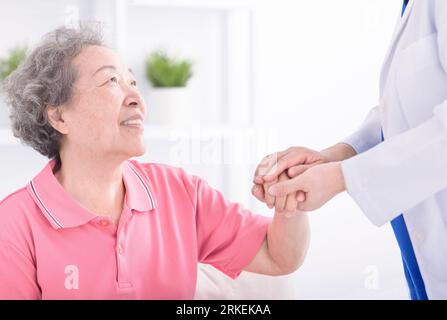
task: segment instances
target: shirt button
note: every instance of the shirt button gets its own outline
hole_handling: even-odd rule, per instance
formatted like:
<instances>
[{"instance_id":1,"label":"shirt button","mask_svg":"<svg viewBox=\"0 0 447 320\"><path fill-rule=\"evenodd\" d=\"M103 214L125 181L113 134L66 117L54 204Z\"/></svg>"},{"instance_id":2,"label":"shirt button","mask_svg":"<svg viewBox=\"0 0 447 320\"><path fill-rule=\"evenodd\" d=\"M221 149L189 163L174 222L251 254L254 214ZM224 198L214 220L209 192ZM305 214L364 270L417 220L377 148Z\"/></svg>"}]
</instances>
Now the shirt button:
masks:
<instances>
[{"instance_id":1,"label":"shirt button","mask_svg":"<svg viewBox=\"0 0 447 320\"><path fill-rule=\"evenodd\" d=\"M99 221L99 225L103 226L104 227L108 226L110 223L107 219L102 219Z\"/></svg>"},{"instance_id":2,"label":"shirt button","mask_svg":"<svg viewBox=\"0 0 447 320\"><path fill-rule=\"evenodd\" d=\"M122 246L120 244L118 247L118 252L120 255L123 254L124 250Z\"/></svg>"}]
</instances>

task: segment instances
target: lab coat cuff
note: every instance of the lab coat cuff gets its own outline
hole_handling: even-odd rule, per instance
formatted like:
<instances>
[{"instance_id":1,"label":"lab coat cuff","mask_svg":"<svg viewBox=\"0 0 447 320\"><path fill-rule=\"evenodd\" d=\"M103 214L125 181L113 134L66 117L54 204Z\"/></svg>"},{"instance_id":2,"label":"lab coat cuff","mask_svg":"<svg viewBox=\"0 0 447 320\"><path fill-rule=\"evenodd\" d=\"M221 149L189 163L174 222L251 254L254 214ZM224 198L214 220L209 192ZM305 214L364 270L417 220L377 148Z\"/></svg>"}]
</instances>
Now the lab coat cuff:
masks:
<instances>
[{"instance_id":1,"label":"lab coat cuff","mask_svg":"<svg viewBox=\"0 0 447 320\"><path fill-rule=\"evenodd\" d=\"M379 226L383 225L392 219L383 213L387 211L385 211L380 209L376 202L369 195L368 190L364 187L362 178L357 167L356 156L341 162L341 167L345 182L346 189L348 193L355 202L360 208L366 216L374 225Z\"/></svg>"},{"instance_id":2,"label":"lab coat cuff","mask_svg":"<svg viewBox=\"0 0 447 320\"><path fill-rule=\"evenodd\" d=\"M357 154L363 153L365 151L369 149L369 145L366 143L364 141L358 133L355 133L347 137L338 142L341 143L347 144L349 145L355 150Z\"/></svg>"}]
</instances>

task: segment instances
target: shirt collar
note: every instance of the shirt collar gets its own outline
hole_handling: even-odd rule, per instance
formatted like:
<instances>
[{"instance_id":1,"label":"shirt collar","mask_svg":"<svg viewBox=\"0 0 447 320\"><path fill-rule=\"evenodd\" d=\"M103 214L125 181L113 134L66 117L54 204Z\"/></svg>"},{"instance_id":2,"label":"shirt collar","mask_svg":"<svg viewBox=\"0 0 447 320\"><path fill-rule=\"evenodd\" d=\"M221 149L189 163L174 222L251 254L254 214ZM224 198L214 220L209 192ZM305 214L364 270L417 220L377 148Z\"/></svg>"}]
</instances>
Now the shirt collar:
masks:
<instances>
[{"instance_id":1,"label":"shirt collar","mask_svg":"<svg viewBox=\"0 0 447 320\"><path fill-rule=\"evenodd\" d=\"M86 223L99 216L85 208L68 194L53 174L53 169L56 163L54 159L49 161L40 173L30 181L27 188L33 199L44 215L55 229L76 227ZM126 161L123 165L123 180L126 188L125 203L130 209L140 212L154 211L156 204L150 184L146 176L130 161Z\"/></svg>"}]
</instances>

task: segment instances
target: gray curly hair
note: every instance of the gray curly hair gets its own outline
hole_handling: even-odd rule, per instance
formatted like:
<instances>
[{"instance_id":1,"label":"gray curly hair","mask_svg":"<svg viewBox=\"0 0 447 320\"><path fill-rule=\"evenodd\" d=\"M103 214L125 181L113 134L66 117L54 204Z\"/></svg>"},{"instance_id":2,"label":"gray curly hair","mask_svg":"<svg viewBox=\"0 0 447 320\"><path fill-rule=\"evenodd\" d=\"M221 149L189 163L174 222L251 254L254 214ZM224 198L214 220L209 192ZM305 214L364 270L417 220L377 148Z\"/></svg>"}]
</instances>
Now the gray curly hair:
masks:
<instances>
[{"instance_id":1,"label":"gray curly hair","mask_svg":"<svg viewBox=\"0 0 447 320\"><path fill-rule=\"evenodd\" d=\"M82 25L77 29L62 27L48 33L44 36L40 44L27 56L22 64L8 77L4 81L2 87L10 112L9 117L12 125L13 135L48 158L56 158L60 165L60 158L59 154L61 134L51 126L47 114L48 105L59 106L69 102L73 94L73 86L77 77L77 72L71 63L84 47L92 45L104 46L101 29Z\"/></svg>"}]
</instances>

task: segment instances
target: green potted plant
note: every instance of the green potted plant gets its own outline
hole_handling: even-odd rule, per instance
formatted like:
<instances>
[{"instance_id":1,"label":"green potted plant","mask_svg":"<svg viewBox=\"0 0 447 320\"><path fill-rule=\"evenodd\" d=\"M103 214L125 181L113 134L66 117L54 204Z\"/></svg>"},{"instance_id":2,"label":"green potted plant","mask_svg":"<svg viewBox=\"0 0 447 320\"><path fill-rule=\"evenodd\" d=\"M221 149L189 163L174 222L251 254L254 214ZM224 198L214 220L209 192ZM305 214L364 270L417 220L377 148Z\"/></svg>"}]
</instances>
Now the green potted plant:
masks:
<instances>
[{"instance_id":1,"label":"green potted plant","mask_svg":"<svg viewBox=\"0 0 447 320\"><path fill-rule=\"evenodd\" d=\"M25 58L27 50L27 46L17 46L9 51L9 55L5 58L1 58L0 61L0 81L4 80L4 79L12 73L20 64Z\"/></svg>"},{"instance_id":2,"label":"green potted plant","mask_svg":"<svg viewBox=\"0 0 447 320\"><path fill-rule=\"evenodd\" d=\"M6 57L0 58L0 87L2 81L8 76L22 63L25 58L27 50L27 46L17 46L10 50L9 49L9 53ZM8 111L4 102L3 97L0 96L0 127L5 126L9 124L8 117Z\"/></svg>"},{"instance_id":3,"label":"green potted plant","mask_svg":"<svg viewBox=\"0 0 447 320\"><path fill-rule=\"evenodd\" d=\"M164 51L159 50L150 54L146 62L146 78L149 82L151 86L148 96L148 107L150 110L148 120L153 123L165 125L185 125L192 121L194 113L191 109L190 98L190 92L187 85L193 74L191 61L179 59L170 56Z\"/></svg>"}]
</instances>

